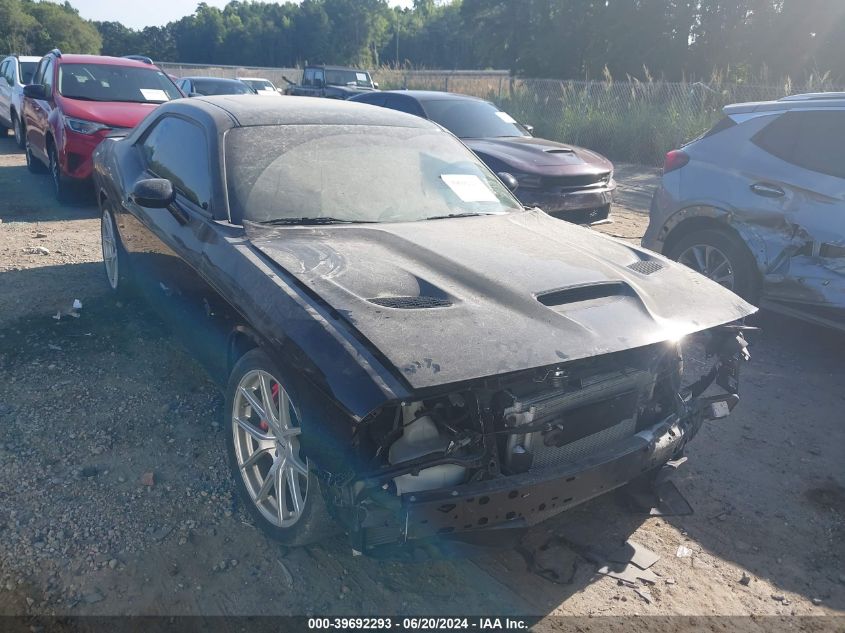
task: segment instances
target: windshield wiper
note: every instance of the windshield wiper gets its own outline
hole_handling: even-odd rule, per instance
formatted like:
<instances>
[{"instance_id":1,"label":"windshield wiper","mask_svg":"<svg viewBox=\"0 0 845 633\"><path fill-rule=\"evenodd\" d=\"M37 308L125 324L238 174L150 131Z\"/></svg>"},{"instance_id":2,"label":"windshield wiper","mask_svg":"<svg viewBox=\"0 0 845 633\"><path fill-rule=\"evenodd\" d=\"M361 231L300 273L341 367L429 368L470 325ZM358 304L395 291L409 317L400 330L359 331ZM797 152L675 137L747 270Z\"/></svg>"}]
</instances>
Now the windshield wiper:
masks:
<instances>
[{"instance_id":1,"label":"windshield wiper","mask_svg":"<svg viewBox=\"0 0 845 633\"><path fill-rule=\"evenodd\" d=\"M319 225L342 224L375 223L367 221L342 219L330 217L303 217L299 218L280 218L259 222L259 224L269 226L304 225Z\"/></svg>"},{"instance_id":2,"label":"windshield wiper","mask_svg":"<svg viewBox=\"0 0 845 633\"><path fill-rule=\"evenodd\" d=\"M461 213L456 213L438 216L433 216L424 218L424 220L435 220L456 218L467 217L479 216L494 215L499 215L496 213L470 212L465 212Z\"/></svg>"}]
</instances>

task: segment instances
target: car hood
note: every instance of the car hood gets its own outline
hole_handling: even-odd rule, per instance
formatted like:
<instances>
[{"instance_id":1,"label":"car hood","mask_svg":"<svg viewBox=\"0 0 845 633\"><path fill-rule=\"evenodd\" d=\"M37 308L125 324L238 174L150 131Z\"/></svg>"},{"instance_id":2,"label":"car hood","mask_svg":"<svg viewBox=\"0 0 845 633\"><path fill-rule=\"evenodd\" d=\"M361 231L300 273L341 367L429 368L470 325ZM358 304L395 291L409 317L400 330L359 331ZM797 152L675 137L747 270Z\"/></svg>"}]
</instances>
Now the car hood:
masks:
<instances>
[{"instance_id":1,"label":"car hood","mask_svg":"<svg viewBox=\"0 0 845 633\"><path fill-rule=\"evenodd\" d=\"M62 111L67 116L101 123L116 128L133 128L151 112L156 108L158 104L148 103L114 102L98 102L86 101L64 98L62 102Z\"/></svg>"},{"instance_id":2,"label":"car hood","mask_svg":"<svg viewBox=\"0 0 845 633\"><path fill-rule=\"evenodd\" d=\"M554 219L536 209L512 214L405 223L319 227L247 228L252 244L348 322L414 388L423 388L533 368L653 344L743 318L757 310L731 292L687 268L645 250Z\"/></svg>"},{"instance_id":3,"label":"car hood","mask_svg":"<svg viewBox=\"0 0 845 633\"><path fill-rule=\"evenodd\" d=\"M552 176L569 176L607 173L613 169L612 163L601 155L583 148L534 137L507 137L487 139L462 139L465 144L484 160L487 157L503 162L516 172Z\"/></svg>"}]
</instances>

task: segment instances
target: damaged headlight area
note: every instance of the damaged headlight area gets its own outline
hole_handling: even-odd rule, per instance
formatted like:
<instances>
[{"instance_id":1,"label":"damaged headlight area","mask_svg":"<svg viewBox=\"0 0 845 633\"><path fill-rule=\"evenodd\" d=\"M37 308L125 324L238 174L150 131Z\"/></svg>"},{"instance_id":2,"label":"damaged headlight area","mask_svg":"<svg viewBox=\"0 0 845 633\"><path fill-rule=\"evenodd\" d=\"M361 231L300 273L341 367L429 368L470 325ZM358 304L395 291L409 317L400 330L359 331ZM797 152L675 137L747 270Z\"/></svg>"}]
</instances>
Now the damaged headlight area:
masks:
<instances>
[{"instance_id":1,"label":"damaged headlight area","mask_svg":"<svg viewBox=\"0 0 845 633\"><path fill-rule=\"evenodd\" d=\"M682 456L685 446L706 420L726 417L738 402L740 365L749 358L742 326L723 326L696 336L695 341L667 342L503 377L489 378L384 408L365 420L356 428L355 447L364 471L332 479L329 488L335 510L349 529L355 549L372 553L383 547L433 537L461 538L461 533L493 530L526 527L625 484ZM702 373L688 381L691 368L701 365Z\"/></svg>"}]
</instances>

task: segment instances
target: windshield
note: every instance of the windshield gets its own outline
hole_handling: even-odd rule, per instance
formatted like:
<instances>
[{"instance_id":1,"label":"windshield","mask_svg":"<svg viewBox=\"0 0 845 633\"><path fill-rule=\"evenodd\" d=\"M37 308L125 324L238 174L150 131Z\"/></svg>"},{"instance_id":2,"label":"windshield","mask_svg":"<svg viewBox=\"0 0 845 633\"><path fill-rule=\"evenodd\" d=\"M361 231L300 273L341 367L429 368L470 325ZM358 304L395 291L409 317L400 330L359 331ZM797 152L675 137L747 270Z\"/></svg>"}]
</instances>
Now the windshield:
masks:
<instances>
[{"instance_id":1,"label":"windshield","mask_svg":"<svg viewBox=\"0 0 845 633\"><path fill-rule=\"evenodd\" d=\"M69 64L59 65L59 92L67 98L91 101L161 103L182 97L179 91L170 79L161 70L125 66L96 64Z\"/></svg>"},{"instance_id":2,"label":"windshield","mask_svg":"<svg viewBox=\"0 0 845 633\"><path fill-rule=\"evenodd\" d=\"M257 91L274 91L276 90L273 84L267 80L261 80L241 79L240 81L253 89Z\"/></svg>"},{"instance_id":3,"label":"windshield","mask_svg":"<svg viewBox=\"0 0 845 633\"><path fill-rule=\"evenodd\" d=\"M34 73L39 62L19 61L20 67L20 84L30 84Z\"/></svg>"},{"instance_id":4,"label":"windshield","mask_svg":"<svg viewBox=\"0 0 845 633\"><path fill-rule=\"evenodd\" d=\"M251 87L242 82L233 80L229 81L201 79L192 80L193 92L206 96L246 94L251 94L255 92Z\"/></svg>"},{"instance_id":5,"label":"windshield","mask_svg":"<svg viewBox=\"0 0 845 633\"><path fill-rule=\"evenodd\" d=\"M492 104L484 101L456 99L427 101L423 104L429 118L447 129L460 138L526 137L530 135L512 117Z\"/></svg>"},{"instance_id":6,"label":"windshield","mask_svg":"<svg viewBox=\"0 0 845 633\"><path fill-rule=\"evenodd\" d=\"M504 213L522 208L501 183L471 152L449 135L440 130L370 126L346 126L293 125L234 128L226 136L226 160L230 203L235 214L254 222L275 222L300 219L327 219L344 222L401 222L468 214Z\"/></svg>"},{"instance_id":7,"label":"windshield","mask_svg":"<svg viewBox=\"0 0 845 633\"><path fill-rule=\"evenodd\" d=\"M341 86L352 85L359 87L372 88L373 86L369 73L364 71L348 70L325 70L326 85L336 85Z\"/></svg>"}]
</instances>

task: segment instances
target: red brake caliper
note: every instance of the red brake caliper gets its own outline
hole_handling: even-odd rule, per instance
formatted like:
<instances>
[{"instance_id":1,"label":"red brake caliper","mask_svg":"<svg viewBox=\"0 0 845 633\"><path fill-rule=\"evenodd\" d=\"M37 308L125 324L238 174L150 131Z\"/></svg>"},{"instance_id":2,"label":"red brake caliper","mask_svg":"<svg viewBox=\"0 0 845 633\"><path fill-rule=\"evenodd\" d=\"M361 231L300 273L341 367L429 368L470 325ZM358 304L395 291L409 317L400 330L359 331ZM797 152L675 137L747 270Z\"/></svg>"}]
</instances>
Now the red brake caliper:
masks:
<instances>
[{"instance_id":1,"label":"red brake caliper","mask_svg":"<svg viewBox=\"0 0 845 633\"><path fill-rule=\"evenodd\" d=\"M278 382L272 386L271 391L272 397L275 405L277 402L278 404L279 388ZM260 425L259 425L262 431L269 431L269 425L266 420L261 420Z\"/></svg>"}]
</instances>

